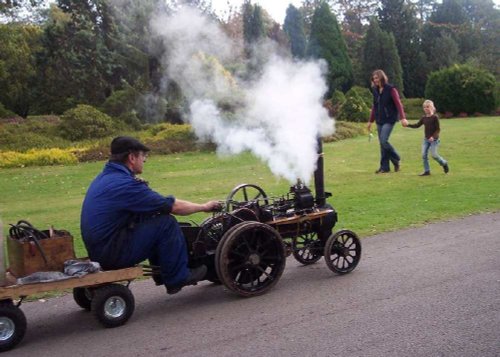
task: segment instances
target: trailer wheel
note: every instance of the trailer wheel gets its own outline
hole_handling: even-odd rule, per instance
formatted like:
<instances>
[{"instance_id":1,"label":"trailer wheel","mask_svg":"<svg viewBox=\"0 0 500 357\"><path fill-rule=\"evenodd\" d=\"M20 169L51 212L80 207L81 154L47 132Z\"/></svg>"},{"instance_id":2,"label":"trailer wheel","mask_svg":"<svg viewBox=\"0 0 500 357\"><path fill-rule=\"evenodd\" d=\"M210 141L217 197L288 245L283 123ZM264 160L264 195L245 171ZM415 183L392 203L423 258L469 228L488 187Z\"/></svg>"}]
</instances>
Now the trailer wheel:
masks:
<instances>
[{"instance_id":1,"label":"trailer wheel","mask_svg":"<svg viewBox=\"0 0 500 357\"><path fill-rule=\"evenodd\" d=\"M5 300L0 302L0 352L7 351L15 347L24 337L27 327L27 323L25 315L19 307L15 306L11 300Z\"/></svg>"},{"instance_id":2,"label":"trailer wheel","mask_svg":"<svg viewBox=\"0 0 500 357\"><path fill-rule=\"evenodd\" d=\"M307 233L294 238L292 241L292 250L294 258L299 262L304 265L308 265L313 264L320 260L323 255L323 249L321 246L321 242L316 232L310 232L312 233Z\"/></svg>"},{"instance_id":3,"label":"trailer wheel","mask_svg":"<svg viewBox=\"0 0 500 357\"><path fill-rule=\"evenodd\" d=\"M91 309L91 304L92 298L90 290L87 288L79 287L75 287L77 288L73 288L73 297L78 306L88 311L92 310Z\"/></svg>"},{"instance_id":4,"label":"trailer wheel","mask_svg":"<svg viewBox=\"0 0 500 357\"><path fill-rule=\"evenodd\" d=\"M215 261L217 273L223 284L232 291L242 296L248 297L263 294L274 286L280 278L284 270L286 261L284 244L280 235L274 228L259 222L242 222L228 230L217 247Z\"/></svg>"},{"instance_id":5,"label":"trailer wheel","mask_svg":"<svg viewBox=\"0 0 500 357\"><path fill-rule=\"evenodd\" d=\"M330 270L338 274L345 274L351 272L357 265L361 257L361 244L359 239L355 233L349 230L343 230L331 235L328 239L325 245L324 252L325 261Z\"/></svg>"},{"instance_id":6,"label":"trailer wheel","mask_svg":"<svg viewBox=\"0 0 500 357\"><path fill-rule=\"evenodd\" d=\"M91 309L96 318L104 327L111 328L120 326L126 323L133 313L135 306L135 301L132 293L126 286L119 284L112 284L100 287L95 290L93 298L91 302Z\"/></svg>"}]
</instances>

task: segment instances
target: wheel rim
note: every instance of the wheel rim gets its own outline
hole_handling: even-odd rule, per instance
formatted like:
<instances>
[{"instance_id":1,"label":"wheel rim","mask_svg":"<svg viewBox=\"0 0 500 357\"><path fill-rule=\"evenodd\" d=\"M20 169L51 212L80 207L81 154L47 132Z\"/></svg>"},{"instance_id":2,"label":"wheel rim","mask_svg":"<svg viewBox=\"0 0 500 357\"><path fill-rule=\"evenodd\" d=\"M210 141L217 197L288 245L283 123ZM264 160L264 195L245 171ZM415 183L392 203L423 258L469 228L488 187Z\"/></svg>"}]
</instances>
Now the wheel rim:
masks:
<instances>
[{"instance_id":1,"label":"wheel rim","mask_svg":"<svg viewBox=\"0 0 500 357\"><path fill-rule=\"evenodd\" d=\"M118 318L125 314L126 307L126 303L124 299L118 296L113 296L109 298L105 301L104 308L104 313L106 317L111 318Z\"/></svg>"},{"instance_id":2,"label":"wheel rim","mask_svg":"<svg viewBox=\"0 0 500 357\"><path fill-rule=\"evenodd\" d=\"M347 231L342 231L335 234L327 245L326 250L325 258L327 257L327 265L334 271L340 273L346 273L352 271L357 265L361 256L361 245L358 237L353 232Z\"/></svg>"},{"instance_id":3,"label":"wheel rim","mask_svg":"<svg viewBox=\"0 0 500 357\"><path fill-rule=\"evenodd\" d=\"M4 341L8 340L14 335L15 331L15 326L14 322L10 318L3 316L4 317L0 317L0 341Z\"/></svg>"},{"instance_id":4,"label":"wheel rim","mask_svg":"<svg viewBox=\"0 0 500 357\"><path fill-rule=\"evenodd\" d=\"M225 267L224 272L225 277L224 281L234 290L244 295L263 291L275 284L280 277L283 271L285 262L284 251L284 247L280 237L261 226L252 227L232 236L225 249Z\"/></svg>"},{"instance_id":5,"label":"wheel rim","mask_svg":"<svg viewBox=\"0 0 500 357\"><path fill-rule=\"evenodd\" d=\"M226 210L230 212L231 211L242 206L246 203L252 201L264 200L264 204L268 204L267 196L263 189L257 185L249 184L241 184L233 189L229 195L226 200Z\"/></svg>"},{"instance_id":6,"label":"wheel rim","mask_svg":"<svg viewBox=\"0 0 500 357\"><path fill-rule=\"evenodd\" d=\"M321 259L322 255L322 249L317 233L313 232L296 237L292 242L293 247L293 254L296 260L305 265L314 263Z\"/></svg>"}]
</instances>

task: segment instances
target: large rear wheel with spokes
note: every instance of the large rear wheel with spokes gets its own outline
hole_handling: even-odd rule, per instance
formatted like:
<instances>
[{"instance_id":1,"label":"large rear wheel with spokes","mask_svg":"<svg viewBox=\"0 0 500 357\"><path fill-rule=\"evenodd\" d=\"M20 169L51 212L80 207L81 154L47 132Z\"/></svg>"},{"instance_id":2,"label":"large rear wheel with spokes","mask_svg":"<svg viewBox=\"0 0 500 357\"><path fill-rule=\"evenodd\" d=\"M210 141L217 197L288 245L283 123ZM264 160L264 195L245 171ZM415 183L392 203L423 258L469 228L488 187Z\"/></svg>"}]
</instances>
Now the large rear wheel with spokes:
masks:
<instances>
[{"instance_id":1,"label":"large rear wheel with spokes","mask_svg":"<svg viewBox=\"0 0 500 357\"><path fill-rule=\"evenodd\" d=\"M233 227L226 232L216 251L216 263L217 273L223 284L232 291L242 296L248 297L263 294L273 287L279 280L284 270L286 261L284 244L280 235L274 228L259 222L243 222Z\"/></svg>"}]
</instances>

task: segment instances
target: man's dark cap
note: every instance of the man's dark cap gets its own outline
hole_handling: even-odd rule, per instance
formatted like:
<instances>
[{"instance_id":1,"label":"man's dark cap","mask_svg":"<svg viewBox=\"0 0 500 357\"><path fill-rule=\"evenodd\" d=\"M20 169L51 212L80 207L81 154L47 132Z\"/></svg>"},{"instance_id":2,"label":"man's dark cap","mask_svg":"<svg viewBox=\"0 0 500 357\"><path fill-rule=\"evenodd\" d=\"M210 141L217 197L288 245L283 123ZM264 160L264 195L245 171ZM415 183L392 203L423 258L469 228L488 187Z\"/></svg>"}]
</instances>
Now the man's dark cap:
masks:
<instances>
[{"instance_id":1,"label":"man's dark cap","mask_svg":"<svg viewBox=\"0 0 500 357\"><path fill-rule=\"evenodd\" d=\"M111 154L114 155L133 152L141 151L146 152L151 150L146 146L136 139L131 137L125 136L120 136L113 139L111 143Z\"/></svg>"}]
</instances>

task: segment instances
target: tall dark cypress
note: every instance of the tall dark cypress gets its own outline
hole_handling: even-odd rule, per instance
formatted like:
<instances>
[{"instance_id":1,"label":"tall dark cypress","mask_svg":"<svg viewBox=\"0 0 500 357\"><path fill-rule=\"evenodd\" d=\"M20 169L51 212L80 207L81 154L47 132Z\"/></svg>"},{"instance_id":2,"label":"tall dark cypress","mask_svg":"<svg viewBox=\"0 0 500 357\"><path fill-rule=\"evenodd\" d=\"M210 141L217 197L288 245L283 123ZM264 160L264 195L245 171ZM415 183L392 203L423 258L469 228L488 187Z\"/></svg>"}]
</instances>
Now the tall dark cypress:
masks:
<instances>
[{"instance_id":1,"label":"tall dark cypress","mask_svg":"<svg viewBox=\"0 0 500 357\"><path fill-rule=\"evenodd\" d=\"M286 12L286 16L284 22L283 28L285 32L289 38L291 50L292 55L297 58L304 58L306 53L306 38L304 28L304 24L302 15L297 8L290 4Z\"/></svg>"},{"instance_id":2,"label":"tall dark cypress","mask_svg":"<svg viewBox=\"0 0 500 357\"><path fill-rule=\"evenodd\" d=\"M328 63L328 74L327 79L329 87L327 97L330 97L334 90L338 89L345 92L352 86L353 80L353 72L352 65L347 53L347 49L345 41L342 36L338 22L335 16L331 11L329 6L326 2L322 2L319 7L315 10L312 21L311 30L307 52L307 55L313 58L322 58Z\"/></svg>"}]
</instances>

